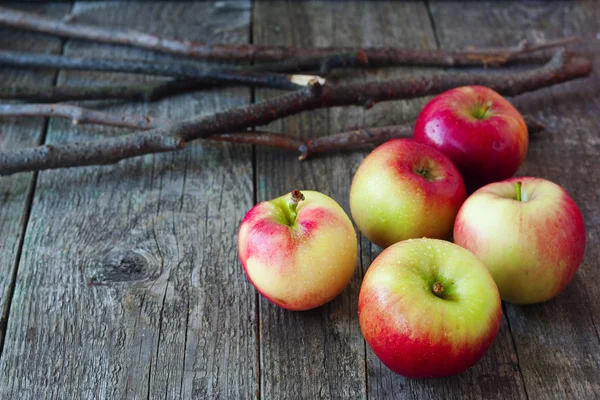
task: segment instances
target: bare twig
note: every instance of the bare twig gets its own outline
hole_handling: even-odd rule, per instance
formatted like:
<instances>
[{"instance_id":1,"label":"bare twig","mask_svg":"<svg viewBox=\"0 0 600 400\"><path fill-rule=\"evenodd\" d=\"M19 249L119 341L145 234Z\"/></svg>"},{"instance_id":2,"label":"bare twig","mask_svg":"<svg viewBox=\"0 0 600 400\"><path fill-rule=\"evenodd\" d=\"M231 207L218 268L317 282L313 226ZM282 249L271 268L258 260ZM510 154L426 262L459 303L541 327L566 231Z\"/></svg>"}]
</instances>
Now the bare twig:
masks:
<instances>
[{"instance_id":1,"label":"bare twig","mask_svg":"<svg viewBox=\"0 0 600 400\"><path fill-rule=\"evenodd\" d=\"M57 102L79 100L121 99L129 99L147 101L154 101L168 96L195 91L215 86L215 82L210 82L185 79L183 80L171 80L141 84L91 87L87 86L47 87L35 87L31 86L23 87L16 86L0 87L0 99L11 100L22 100L38 102ZM317 70L322 74L326 74L333 68L337 68L364 65L369 61L359 53L350 53L315 57L292 59L276 63L254 65L243 68L260 72L266 70L277 72L295 72Z\"/></svg>"},{"instance_id":2,"label":"bare twig","mask_svg":"<svg viewBox=\"0 0 600 400\"><path fill-rule=\"evenodd\" d=\"M296 73L311 71L317 71L322 75L326 75L333 69L359 67L374 67L378 65L372 64L363 50L358 51L343 53L335 53L312 56L306 56L296 57L274 62L249 65L243 67L244 70L259 71Z\"/></svg>"},{"instance_id":3,"label":"bare twig","mask_svg":"<svg viewBox=\"0 0 600 400\"><path fill-rule=\"evenodd\" d=\"M307 141L299 149L300 153L299 160L304 160L315 154L320 153L353 149L363 146L366 144L381 143L393 138L412 137L414 126L414 124L383 126L385 127L364 128L322 137Z\"/></svg>"},{"instance_id":4,"label":"bare twig","mask_svg":"<svg viewBox=\"0 0 600 400\"><path fill-rule=\"evenodd\" d=\"M212 86L203 81L185 80L169 80L142 84L91 87L85 86L41 87L34 87L30 86L24 87L0 87L0 98L8 100L22 100L40 102L55 102L81 100L126 99L148 101L154 101L168 96L190 92Z\"/></svg>"},{"instance_id":5,"label":"bare twig","mask_svg":"<svg viewBox=\"0 0 600 400\"><path fill-rule=\"evenodd\" d=\"M363 128L321 137L312 140L304 141L296 137L279 133L260 131L250 131L238 133L209 135L206 139L227 142L258 145L299 152L298 159L302 161L315 154L346 151L358 149L368 145L379 144L395 138L408 138L412 137L415 122L406 124L368 128ZM524 115L529 133L533 134L545 130L545 125L529 115Z\"/></svg>"},{"instance_id":6,"label":"bare twig","mask_svg":"<svg viewBox=\"0 0 600 400\"><path fill-rule=\"evenodd\" d=\"M409 124L359 129L347 132L322 137L304 142L298 138L278 133L262 131L247 131L236 133L222 133L209 136L205 139L228 142L262 145L301 152L299 159L303 160L313 154L351 149L360 147L366 144L380 143L396 137L411 137L414 124ZM72 120L73 124L97 124L116 127L146 130L171 124L171 121L147 116L128 116L88 109L76 106L60 104L0 104L0 117L60 117ZM545 130L545 126L531 115L524 115L529 133L533 133Z\"/></svg>"},{"instance_id":7,"label":"bare twig","mask_svg":"<svg viewBox=\"0 0 600 400\"><path fill-rule=\"evenodd\" d=\"M291 90L306 86L307 82L313 79L323 79L312 75L292 75L268 72L257 72L249 70L233 69L210 69L200 68L189 63L162 63L141 61L81 58L58 55L20 52L0 50L0 64L17 67L52 68L120 72L137 73L193 79L206 84L220 83L225 84L240 84L259 87L266 87L278 89Z\"/></svg>"},{"instance_id":8,"label":"bare twig","mask_svg":"<svg viewBox=\"0 0 600 400\"><path fill-rule=\"evenodd\" d=\"M225 142L230 142L242 144L248 144L265 146L298 152L306 144L302 139L292 136L279 133L263 131L245 131L247 132L215 134L209 136L204 139Z\"/></svg>"},{"instance_id":9,"label":"bare twig","mask_svg":"<svg viewBox=\"0 0 600 400\"><path fill-rule=\"evenodd\" d=\"M70 119L74 125L87 124L95 124L114 127L144 130L160 127L165 127L171 124L171 121L147 116L131 116L101 111L65 104L0 104L0 118L17 117L54 117ZM277 133L261 131L248 131L237 133L225 133L208 136L206 139L225 142L243 143L268 146L298 151L305 143L300 139Z\"/></svg>"},{"instance_id":10,"label":"bare twig","mask_svg":"<svg viewBox=\"0 0 600 400\"><path fill-rule=\"evenodd\" d=\"M418 97L442 92L452 88L467 85L480 85L487 86L504 95L515 95L570 80L586 76L591 73L591 64L589 60L575 57L567 58L564 52L558 52L547 65L533 70L508 74L447 73L376 82L356 83L337 87L315 83L301 90L258 103L240 107L203 117L197 117L181 122L139 133L91 142L37 147L0 153L0 174L7 175L17 172L88 165L98 165L115 163L123 159L151 153L182 149L186 142L228 132L238 132L250 127L264 125L281 118L309 110L339 106L354 105L369 107L377 102Z\"/></svg>"},{"instance_id":11,"label":"bare twig","mask_svg":"<svg viewBox=\"0 0 600 400\"><path fill-rule=\"evenodd\" d=\"M528 114L524 114L523 118L527 126L529 134L533 134L544 131L548 128L545 124L538 120L533 116Z\"/></svg>"},{"instance_id":12,"label":"bare twig","mask_svg":"<svg viewBox=\"0 0 600 400\"><path fill-rule=\"evenodd\" d=\"M62 87L19 87L12 86L0 87L0 99L13 100L25 100L37 102L57 102L77 100L126 99L153 101L172 95L190 92L216 86L214 80L209 83L204 80L177 79L143 84L90 87L86 86ZM296 72L317 70L322 74L328 73L330 69L364 65L369 61L360 53L349 53L324 56L292 59L275 63L246 66L242 69L257 72L269 71L276 72ZM312 75L294 75L298 77L305 77L302 82L303 86Z\"/></svg>"},{"instance_id":13,"label":"bare twig","mask_svg":"<svg viewBox=\"0 0 600 400\"><path fill-rule=\"evenodd\" d=\"M362 147L367 144L376 144L384 142L394 138L407 138L412 137L414 126L414 122L409 124L357 129L350 131L321 137L311 140L306 141L299 149L300 153L299 159L304 160L314 154L354 149ZM524 115L523 117L527 125L529 134L540 132L546 129L545 125L530 115Z\"/></svg>"},{"instance_id":14,"label":"bare twig","mask_svg":"<svg viewBox=\"0 0 600 400\"><path fill-rule=\"evenodd\" d=\"M370 66L398 65L466 66L471 65L500 65L523 61L538 62L547 59L531 53L541 50L564 46L576 40L572 37L562 38L541 43L522 42L516 48L467 50L461 51L409 49L401 48L311 48L305 49L290 47L279 47L248 45L210 44L164 38L132 30L125 30L112 27L102 27L46 17L31 13L0 7L0 24L22 29L46 33L63 37L126 45L179 55L205 59L244 62L267 62L285 60L290 58L322 56L334 53L344 53L362 51L368 59Z\"/></svg>"},{"instance_id":15,"label":"bare twig","mask_svg":"<svg viewBox=\"0 0 600 400\"><path fill-rule=\"evenodd\" d=\"M146 130L158 127L165 126L170 122L148 116L129 116L106 112L65 104L0 104L0 118L5 117L30 116L59 117L70 119L74 125L81 124L97 124L116 127L135 129L142 129Z\"/></svg>"}]
</instances>

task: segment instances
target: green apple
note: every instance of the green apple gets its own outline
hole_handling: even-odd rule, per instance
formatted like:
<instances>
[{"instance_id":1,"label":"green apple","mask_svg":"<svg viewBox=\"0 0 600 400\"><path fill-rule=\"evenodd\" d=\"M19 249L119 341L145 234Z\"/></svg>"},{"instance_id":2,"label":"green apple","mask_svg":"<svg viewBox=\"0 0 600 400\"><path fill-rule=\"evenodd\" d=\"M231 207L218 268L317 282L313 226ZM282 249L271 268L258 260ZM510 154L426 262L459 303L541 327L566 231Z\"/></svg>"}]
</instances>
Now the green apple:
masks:
<instances>
[{"instance_id":1,"label":"green apple","mask_svg":"<svg viewBox=\"0 0 600 400\"><path fill-rule=\"evenodd\" d=\"M297 190L273 200L260 203L255 206L247 213L240 226L238 241L238 249L241 262L248 279L262 295L275 304L290 310L305 310L321 306L339 295L350 281L355 269L358 250L356 234L350 220L342 208L330 197L315 191L301 191Z\"/></svg>"},{"instance_id":2,"label":"green apple","mask_svg":"<svg viewBox=\"0 0 600 400\"><path fill-rule=\"evenodd\" d=\"M433 148L410 139L393 139L378 147L363 160L353 179L350 194L350 207L353 218L360 231L375 244L384 247L406 239L424 237L447 239L451 234L454 220L459 209L466 198L466 190L461 176L457 169L447 157Z\"/></svg>"},{"instance_id":3,"label":"green apple","mask_svg":"<svg viewBox=\"0 0 600 400\"><path fill-rule=\"evenodd\" d=\"M385 365L398 374L413 378L443 377L460 373L475 364L487 351L497 335L501 318L501 302L498 290L488 270L472 253L450 242L432 239L412 239L395 244L387 248L375 259L364 277L359 296L359 317L361 329L368 344Z\"/></svg>"},{"instance_id":4,"label":"green apple","mask_svg":"<svg viewBox=\"0 0 600 400\"><path fill-rule=\"evenodd\" d=\"M472 194L463 205L457 217L454 232L455 243L473 252L489 269L497 284L503 300L513 303L529 304L547 301L561 292L571 281L582 261L586 242L586 233L583 218L576 204L561 187L547 180L531 177L520 177L487 185Z\"/></svg>"}]
</instances>

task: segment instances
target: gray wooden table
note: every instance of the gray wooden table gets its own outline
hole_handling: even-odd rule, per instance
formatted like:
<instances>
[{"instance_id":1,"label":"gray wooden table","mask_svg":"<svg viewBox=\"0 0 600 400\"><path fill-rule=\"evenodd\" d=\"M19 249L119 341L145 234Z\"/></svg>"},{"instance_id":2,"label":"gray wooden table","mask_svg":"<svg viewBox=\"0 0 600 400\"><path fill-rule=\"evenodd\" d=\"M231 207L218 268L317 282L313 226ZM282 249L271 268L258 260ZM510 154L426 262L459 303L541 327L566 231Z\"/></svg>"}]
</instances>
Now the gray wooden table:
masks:
<instances>
[{"instance_id":1,"label":"gray wooden table","mask_svg":"<svg viewBox=\"0 0 600 400\"><path fill-rule=\"evenodd\" d=\"M514 98L515 106L545 122L550 129L533 141L519 174L541 176L564 186L581 208L589 235L584 263L566 292L548 303L527 307L505 304L500 333L489 353L471 370L450 379L415 381L396 376L383 366L365 344L357 320L357 298L363 274L379 250L361 237L360 262L350 286L332 303L310 312L294 313L277 308L258 295L243 274L236 252L237 229L243 215L256 202L272 198L297 187L319 190L335 198L347 211L350 180L366 151L324 156L300 163L288 152L242 145L194 143L181 152L131 159L113 166L27 173L0 178L0 334L2 338L0 365L0 399L249 398L282 399L346 398L467 399L600 399L600 127L600 3L593 0L543 3L441 2L432 0L420 2L213 2L182 3L154 2L61 3L50 5L7 5L53 16L74 15L78 21L140 30L168 37L213 42L308 46L400 46L430 48L464 48L468 46L511 46L526 38L532 41L570 35L583 37L578 49L593 57L594 76ZM428 99L383 103L368 111L353 107L311 112L273 124L269 128L313 138L351 127L397 123L413 120ZM90 103L93 107L174 119L217 111L271 97L275 91L235 88L183 95L152 103ZM63 119L17 119L0 121L0 149L11 149L39 144L89 140L122 134L121 130L95 126L73 126ZM167 61L168 57L134 49L0 29L0 48L83 56L87 55ZM154 78L123 74L1 68L1 84L45 86L149 81ZM392 69L370 72L369 80L411 73L412 69Z\"/></svg>"}]
</instances>

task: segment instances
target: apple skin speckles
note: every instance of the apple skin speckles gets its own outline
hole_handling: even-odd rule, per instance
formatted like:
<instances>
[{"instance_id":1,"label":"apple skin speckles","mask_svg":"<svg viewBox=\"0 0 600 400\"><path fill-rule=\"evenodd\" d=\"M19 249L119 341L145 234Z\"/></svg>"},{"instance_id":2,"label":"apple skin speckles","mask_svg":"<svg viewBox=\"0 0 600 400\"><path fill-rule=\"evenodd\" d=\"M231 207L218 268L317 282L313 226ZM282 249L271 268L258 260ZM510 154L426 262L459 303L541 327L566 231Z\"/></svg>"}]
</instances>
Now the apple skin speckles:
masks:
<instances>
[{"instance_id":1,"label":"apple skin speckles","mask_svg":"<svg viewBox=\"0 0 600 400\"><path fill-rule=\"evenodd\" d=\"M526 124L518 110L498 93L486 87L480 86L472 86L452 89L437 96L428 103L419 114L415 126L413 139L436 148L450 158L460 171L468 187L476 188L491 182L507 179L516 173L525 158L528 147L528 132Z\"/></svg>"},{"instance_id":2,"label":"apple skin speckles","mask_svg":"<svg viewBox=\"0 0 600 400\"><path fill-rule=\"evenodd\" d=\"M415 239L397 243L389 247L376 258L368 269L361 286L358 308L361 330L369 346L381 361L394 372L410 378L440 378L461 373L476 363L488 350L496 337L502 316L500 296L492 277L483 264L470 252L449 242L431 239ZM433 291L436 282L441 283L448 298L438 297Z\"/></svg>"},{"instance_id":3,"label":"apple skin speckles","mask_svg":"<svg viewBox=\"0 0 600 400\"><path fill-rule=\"evenodd\" d=\"M466 189L459 172L449 159L440 152L431 147L410 139L393 139L378 147L364 159L354 176L350 192L350 206L353 218L360 231L370 240L381 247L386 247L403 240L424 237L446 239L450 237L455 217L462 203L466 198Z\"/></svg>"},{"instance_id":4,"label":"apple skin speckles","mask_svg":"<svg viewBox=\"0 0 600 400\"><path fill-rule=\"evenodd\" d=\"M544 179L531 177L518 177L490 184L479 189L468 198L457 215L454 231L455 243L469 250L482 260L496 281L503 300L519 304L530 304L544 302L556 296L565 289L574 276L583 260L586 242L586 232L583 218L576 204L560 186ZM522 182L522 201L516 201L516 182Z\"/></svg>"},{"instance_id":5,"label":"apple skin speckles","mask_svg":"<svg viewBox=\"0 0 600 400\"><path fill-rule=\"evenodd\" d=\"M262 295L273 303L290 310L304 310L317 307L333 299L347 286L354 272L358 251L356 234L350 220L341 207L332 199L318 192L302 190L305 199L298 203L295 220L289 211L288 204L289 194L276 199L258 204L247 213L240 226L238 241L238 251L243 268L249 280Z\"/></svg>"}]
</instances>

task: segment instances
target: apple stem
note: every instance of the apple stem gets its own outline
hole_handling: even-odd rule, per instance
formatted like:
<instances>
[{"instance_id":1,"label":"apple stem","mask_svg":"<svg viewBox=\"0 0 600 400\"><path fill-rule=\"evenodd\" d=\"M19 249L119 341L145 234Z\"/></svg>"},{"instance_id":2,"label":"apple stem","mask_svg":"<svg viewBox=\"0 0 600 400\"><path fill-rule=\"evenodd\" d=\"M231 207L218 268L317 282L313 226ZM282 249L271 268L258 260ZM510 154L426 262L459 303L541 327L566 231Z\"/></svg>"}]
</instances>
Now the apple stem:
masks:
<instances>
[{"instance_id":1,"label":"apple stem","mask_svg":"<svg viewBox=\"0 0 600 400\"><path fill-rule=\"evenodd\" d=\"M522 181L521 183L520 181L515 184L516 196L516 200L518 201L522 201Z\"/></svg>"},{"instance_id":2,"label":"apple stem","mask_svg":"<svg viewBox=\"0 0 600 400\"><path fill-rule=\"evenodd\" d=\"M430 176L429 175L429 171L425 168L427 167L419 167L415 172L419 175L423 177L424 179L429 180Z\"/></svg>"},{"instance_id":3,"label":"apple stem","mask_svg":"<svg viewBox=\"0 0 600 400\"><path fill-rule=\"evenodd\" d=\"M489 109L490 107L491 109L492 103L493 102L489 101L487 102L486 102L483 108L482 116L486 116L485 115Z\"/></svg>"},{"instance_id":4,"label":"apple stem","mask_svg":"<svg viewBox=\"0 0 600 400\"><path fill-rule=\"evenodd\" d=\"M435 282L433 286L433 293L439 297L443 294L444 289L443 285L439 282Z\"/></svg>"},{"instance_id":5,"label":"apple stem","mask_svg":"<svg viewBox=\"0 0 600 400\"><path fill-rule=\"evenodd\" d=\"M492 107L493 103L492 101L488 101L483 104L479 103L475 106L471 112L471 115L475 118L479 120L482 120L487 118L487 113L491 107Z\"/></svg>"},{"instance_id":6,"label":"apple stem","mask_svg":"<svg viewBox=\"0 0 600 400\"><path fill-rule=\"evenodd\" d=\"M296 189L297 190L292 191L290 199L288 202L288 206L290 213L290 223L292 226L295 222L297 215L297 206L299 202L305 199L304 195L302 194L300 190Z\"/></svg>"}]
</instances>

